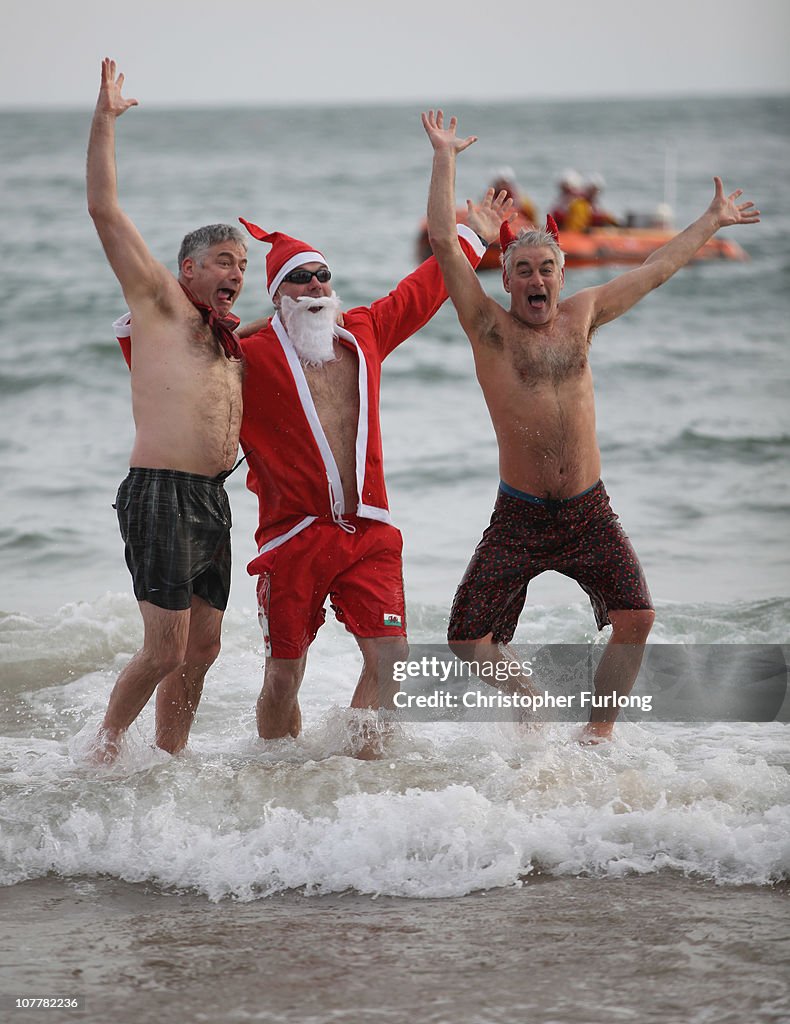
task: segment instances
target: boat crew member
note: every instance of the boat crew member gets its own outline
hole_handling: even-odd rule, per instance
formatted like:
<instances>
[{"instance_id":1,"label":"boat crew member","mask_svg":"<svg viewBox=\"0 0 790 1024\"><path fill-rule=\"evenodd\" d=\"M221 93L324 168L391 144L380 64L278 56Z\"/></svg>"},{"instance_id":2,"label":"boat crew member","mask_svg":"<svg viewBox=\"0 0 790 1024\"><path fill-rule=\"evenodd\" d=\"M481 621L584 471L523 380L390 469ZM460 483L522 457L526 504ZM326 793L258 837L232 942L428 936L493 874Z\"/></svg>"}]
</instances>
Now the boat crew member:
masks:
<instances>
[{"instance_id":1,"label":"boat crew member","mask_svg":"<svg viewBox=\"0 0 790 1024\"><path fill-rule=\"evenodd\" d=\"M620 222L616 216L601 206L600 199L602 192L606 185L604 177L598 173L594 173L588 178L584 186L584 194L590 204L591 210L591 216L590 227L619 226Z\"/></svg>"},{"instance_id":2,"label":"boat crew member","mask_svg":"<svg viewBox=\"0 0 790 1024\"><path fill-rule=\"evenodd\" d=\"M521 191L516 181L515 172L512 167L505 166L496 170L492 176L491 186L495 196L504 191L506 197L512 200L512 209L518 212L532 225L537 224L538 218L537 207L530 197Z\"/></svg>"},{"instance_id":3,"label":"boat crew member","mask_svg":"<svg viewBox=\"0 0 790 1024\"><path fill-rule=\"evenodd\" d=\"M570 206L574 201L582 196L583 180L580 174L572 169L566 169L561 175L557 182L558 194L551 208L550 214L561 229L566 227L566 220Z\"/></svg>"},{"instance_id":4,"label":"boat crew member","mask_svg":"<svg viewBox=\"0 0 790 1024\"><path fill-rule=\"evenodd\" d=\"M598 174L594 174L582 186L581 193L572 199L568 205L563 225L565 231L572 232L587 232L596 227L617 226L618 222L616 217L601 207L599 203L600 194L605 184L603 177Z\"/></svg>"}]
</instances>

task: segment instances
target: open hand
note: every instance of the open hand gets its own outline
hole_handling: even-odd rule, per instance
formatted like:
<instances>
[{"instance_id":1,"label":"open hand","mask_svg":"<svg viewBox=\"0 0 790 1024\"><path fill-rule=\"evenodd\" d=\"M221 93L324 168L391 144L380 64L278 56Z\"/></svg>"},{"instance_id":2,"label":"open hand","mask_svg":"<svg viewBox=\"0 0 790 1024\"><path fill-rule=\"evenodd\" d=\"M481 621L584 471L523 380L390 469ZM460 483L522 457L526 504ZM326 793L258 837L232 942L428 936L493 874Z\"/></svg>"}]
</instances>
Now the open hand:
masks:
<instances>
[{"instance_id":1,"label":"open hand","mask_svg":"<svg viewBox=\"0 0 790 1024\"><path fill-rule=\"evenodd\" d=\"M715 193L709 209L716 216L719 227L741 224L759 223L760 211L754 208L754 204L750 201L739 204L735 201L744 193L739 188L728 196L725 196L722 179L715 175L714 180Z\"/></svg>"},{"instance_id":2,"label":"open hand","mask_svg":"<svg viewBox=\"0 0 790 1024\"><path fill-rule=\"evenodd\" d=\"M100 91L97 103L97 110L115 117L120 116L131 107L138 105L137 99L127 99L122 96L122 89L125 76L121 73L116 76L116 62L108 58L104 58L102 62Z\"/></svg>"},{"instance_id":3,"label":"open hand","mask_svg":"<svg viewBox=\"0 0 790 1024\"><path fill-rule=\"evenodd\" d=\"M467 200L467 225L490 244L499 239L500 225L503 220L511 221L517 215L512 211L513 201L506 191L502 190L495 196L493 188L489 188L481 202L477 205L471 200Z\"/></svg>"},{"instance_id":4,"label":"open hand","mask_svg":"<svg viewBox=\"0 0 790 1024\"><path fill-rule=\"evenodd\" d=\"M459 138L456 134L457 124L457 117L451 116L448 127L444 129L444 112L440 109L435 112L431 110L422 114L422 123L435 151L445 149L457 154L463 151L477 141L477 136L470 136L464 139Z\"/></svg>"}]
</instances>

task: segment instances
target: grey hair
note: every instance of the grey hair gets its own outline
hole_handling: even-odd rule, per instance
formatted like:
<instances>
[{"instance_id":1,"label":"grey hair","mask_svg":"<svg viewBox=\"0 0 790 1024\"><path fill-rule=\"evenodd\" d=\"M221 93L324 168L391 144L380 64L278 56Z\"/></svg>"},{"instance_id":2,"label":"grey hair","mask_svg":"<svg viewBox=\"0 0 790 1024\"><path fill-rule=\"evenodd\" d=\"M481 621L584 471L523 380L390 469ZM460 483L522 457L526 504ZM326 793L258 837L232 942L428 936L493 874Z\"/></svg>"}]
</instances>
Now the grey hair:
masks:
<instances>
[{"instance_id":1,"label":"grey hair","mask_svg":"<svg viewBox=\"0 0 790 1024\"><path fill-rule=\"evenodd\" d=\"M502 262L507 278L511 275L513 256L517 249L527 248L548 247L552 250L557 261L558 269L563 270L565 262L565 255L553 235L544 229L536 228L531 230L521 229L516 236L515 241L510 244L502 255Z\"/></svg>"},{"instance_id":2,"label":"grey hair","mask_svg":"<svg viewBox=\"0 0 790 1024\"><path fill-rule=\"evenodd\" d=\"M199 262L203 254L213 246L228 241L240 244L247 252L247 241L243 233L237 228L231 225L221 223L201 227L187 234L182 241L178 255L178 267L179 273L185 259L190 258Z\"/></svg>"}]
</instances>

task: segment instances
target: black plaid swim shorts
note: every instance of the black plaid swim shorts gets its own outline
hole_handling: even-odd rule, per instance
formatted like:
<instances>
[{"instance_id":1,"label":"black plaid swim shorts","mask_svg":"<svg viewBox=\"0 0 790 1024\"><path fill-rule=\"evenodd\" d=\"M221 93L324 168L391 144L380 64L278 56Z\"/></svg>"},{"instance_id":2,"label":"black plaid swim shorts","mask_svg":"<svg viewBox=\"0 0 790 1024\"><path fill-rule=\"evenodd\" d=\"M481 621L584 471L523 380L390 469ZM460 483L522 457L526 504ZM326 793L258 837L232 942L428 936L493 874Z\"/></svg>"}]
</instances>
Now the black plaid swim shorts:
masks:
<instances>
[{"instance_id":1,"label":"black plaid swim shorts","mask_svg":"<svg viewBox=\"0 0 790 1024\"><path fill-rule=\"evenodd\" d=\"M478 639L491 633L494 643L508 643L512 638L526 599L528 582L544 571L554 570L577 581L590 598L599 630L609 623L608 611L647 609L653 608L646 580L635 552L610 504L602 481L576 497L559 500L545 500L500 488L489 527L485 530L456 593L451 613L448 634L450 641Z\"/></svg>"},{"instance_id":2,"label":"black plaid swim shorts","mask_svg":"<svg viewBox=\"0 0 790 1024\"><path fill-rule=\"evenodd\" d=\"M136 598L170 610L184 610L190 607L193 594L219 610L226 609L230 589L231 557L230 539L231 517L229 502L224 487L224 475L214 478L174 470L133 468L120 486L115 503L128 566L131 573Z\"/></svg>"}]
</instances>

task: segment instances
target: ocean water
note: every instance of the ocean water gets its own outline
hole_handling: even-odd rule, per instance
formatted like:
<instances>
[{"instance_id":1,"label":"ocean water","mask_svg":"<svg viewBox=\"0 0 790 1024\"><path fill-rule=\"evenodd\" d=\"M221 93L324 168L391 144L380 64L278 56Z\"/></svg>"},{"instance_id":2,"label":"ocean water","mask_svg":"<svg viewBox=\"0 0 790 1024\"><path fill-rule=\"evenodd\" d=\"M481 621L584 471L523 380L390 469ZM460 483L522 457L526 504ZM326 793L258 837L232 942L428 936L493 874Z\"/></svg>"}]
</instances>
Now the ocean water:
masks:
<instances>
[{"instance_id":1,"label":"ocean water","mask_svg":"<svg viewBox=\"0 0 790 1024\"><path fill-rule=\"evenodd\" d=\"M623 721L614 743L594 750L578 746L575 727L555 722L526 733L507 723L403 723L378 763L346 756L357 721L345 710L360 668L355 644L335 622L327 622L311 652L302 698L305 730L298 742L260 743L253 714L263 661L249 561L256 508L240 472L228 483L234 512L234 580L221 657L209 675L188 752L175 759L153 749L153 709L141 714L114 769L87 769L80 756L100 721L112 683L142 637L111 502L125 470L132 437L128 376L109 325L125 308L84 207L84 156L90 113L0 114L6 160L0 170L0 215L10 252L0 284L0 452L4 464L0 604L0 883L28 952L8 961L3 985L69 978L67 944L87 939L76 923L90 909L93 940L113 919L153 914L165 925L147 936L150 991L132 978L137 938L111 946L122 992L135 990L142 1020L155 1012L157 991L190 986L194 1019L397 1020L407 1001L392 959L408 957L408 935L463 951L531 926L545 944L529 985L509 974L492 1004L488 962L476 959L477 987L446 985L418 1021L790 1020L789 993L776 964L790 868L790 751L785 723ZM708 204L715 172L757 202L763 223L730 231L749 253L749 263L690 266L593 341L603 480L644 565L657 607L654 643L788 645L788 617L790 188L787 98L460 107L461 129L481 138L459 161L459 197L481 194L493 167L507 162L544 211L561 168L603 172L611 208L649 210L664 198L666 160L678 168L672 190L678 227ZM343 304L369 303L410 270L429 177L430 147L411 107L272 111L130 111L117 126L121 199L156 255L172 266L181 236L200 223L244 217L308 240L328 254ZM404 532L409 634L416 644L441 641L455 587L490 514L497 486L496 447L465 339L450 308L385 363L381 411L392 517ZM347 975L348 1003L337 997L338 975L314 968L310 1012L282 992L268 1008L210 1003L220 975L208 965L197 982L177 959L176 922L183 912L200 928L224 928L240 969L253 970L257 955L247 930L283 919L272 963L287 978L293 963L341 964L339 936L394 927L403 942L373 958L378 979L361 1002ZM515 639L525 643L601 644L586 597L571 582L550 573L534 583ZM564 940L581 958L604 920L620 939L597 965L613 977L597 999L557 999L569 967L546 954ZM645 963L646 929L687 906L686 950L678 961ZM244 321L265 313L264 247L251 241L250 270L237 310ZM110 1005L108 979L86 967L80 985L98 1022ZM708 970L738 966L735 1004L726 1004ZM617 270L568 271L567 291L603 281ZM47 946L45 918L59 907L67 922ZM322 936L324 960L304 942L313 927ZM733 939L734 922L759 919L749 934ZM486 275L486 287L503 296L496 274Z\"/></svg>"}]
</instances>

